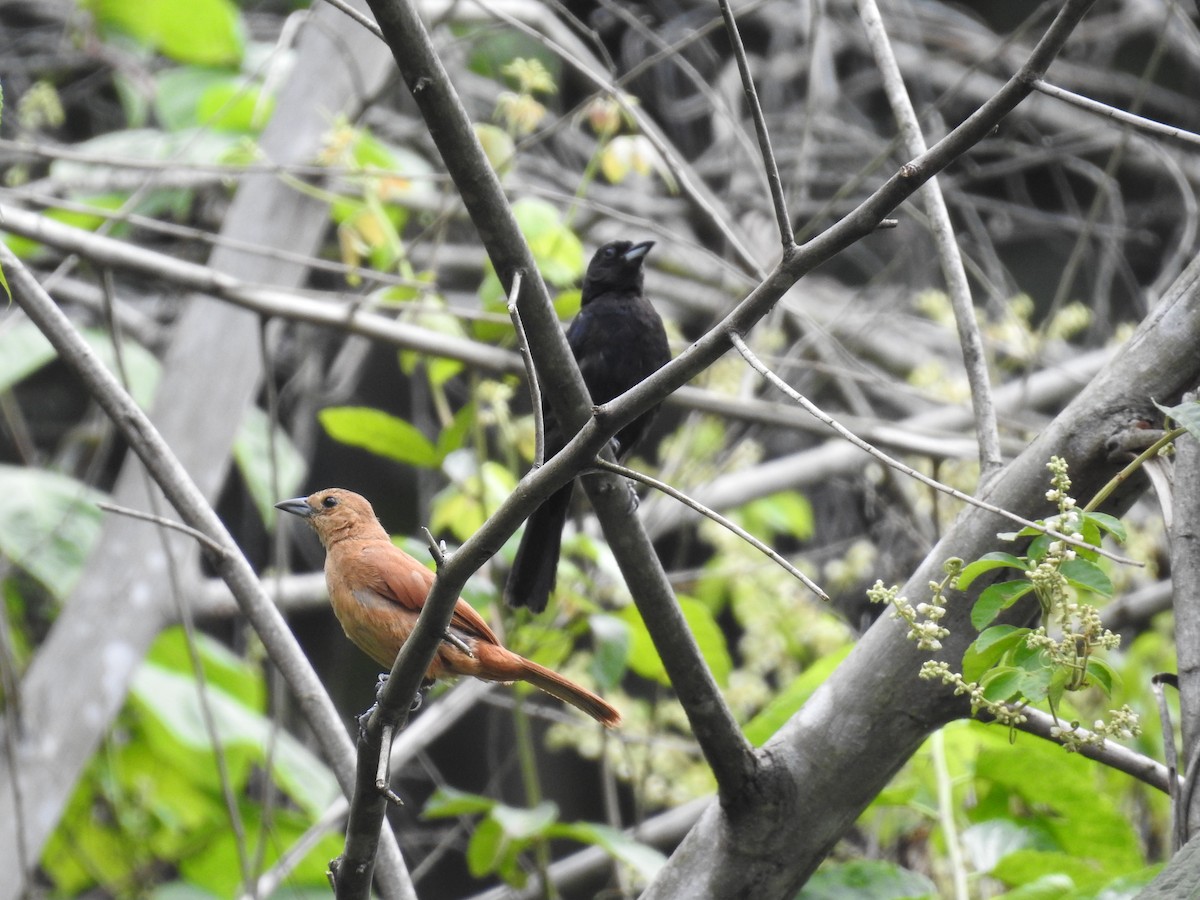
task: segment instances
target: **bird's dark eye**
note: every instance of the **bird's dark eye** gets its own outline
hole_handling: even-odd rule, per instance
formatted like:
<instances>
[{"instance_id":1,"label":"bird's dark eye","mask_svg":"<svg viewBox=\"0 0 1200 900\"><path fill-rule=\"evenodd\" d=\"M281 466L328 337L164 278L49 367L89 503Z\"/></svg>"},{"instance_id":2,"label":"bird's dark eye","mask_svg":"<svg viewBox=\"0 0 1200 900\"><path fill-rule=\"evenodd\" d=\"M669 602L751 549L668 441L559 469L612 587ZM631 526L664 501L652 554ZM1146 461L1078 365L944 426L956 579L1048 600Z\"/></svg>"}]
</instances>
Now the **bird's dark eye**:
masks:
<instances>
[{"instance_id":1,"label":"bird's dark eye","mask_svg":"<svg viewBox=\"0 0 1200 900\"><path fill-rule=\"evenodd\" d=\"M338 505L339 501L337 497L332 495L327 495L321 501L323 508L330 509L335 507Z\"/></svg>"},{"instance_id":2,"label":"bird's dark eye","mask_svg":"<svg viewBox=\"0 0 1200 900\"><path fill-rule=\"evenodd\" d=\"M604 254L605 258L609 259L613 258L616 254L616 248L610 246L605 248Z\"/></svg>"}]
</instances>

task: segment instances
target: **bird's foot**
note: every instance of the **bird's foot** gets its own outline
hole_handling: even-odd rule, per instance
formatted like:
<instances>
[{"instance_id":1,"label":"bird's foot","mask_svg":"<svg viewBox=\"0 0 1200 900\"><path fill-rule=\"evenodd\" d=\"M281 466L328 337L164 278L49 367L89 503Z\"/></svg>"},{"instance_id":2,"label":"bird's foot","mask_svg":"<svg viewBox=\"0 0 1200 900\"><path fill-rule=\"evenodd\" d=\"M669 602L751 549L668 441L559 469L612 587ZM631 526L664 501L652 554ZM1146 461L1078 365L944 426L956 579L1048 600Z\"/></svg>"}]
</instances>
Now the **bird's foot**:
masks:
<instances>
[{"instance_id":1,"label":"bird's foot","mask_svg":"<svg viewBox=\"0 0 1200 900\"><path fill-rule=\"evenodd\" d=\"M366 740L367 725L371 716L379 706L381 696L389 678L389 673L384 672L377 677L375 702L358 718L359 740ZM426 695L433 684L433 680L425 680L411 702L409 709L410 715L421 707Z\"/></svg>"},{"instance_id":2,"label":"bird's foot","mask_svg":"<svg viewBox=\"0 0 1200 900\"><path fill-rule=\"evenodd\" d=\"M640 504L640 498L634 485L632 482L627 482L627 486L629 494L629 511L632 513L638 511Z\"/></svg>"}]
</instances>

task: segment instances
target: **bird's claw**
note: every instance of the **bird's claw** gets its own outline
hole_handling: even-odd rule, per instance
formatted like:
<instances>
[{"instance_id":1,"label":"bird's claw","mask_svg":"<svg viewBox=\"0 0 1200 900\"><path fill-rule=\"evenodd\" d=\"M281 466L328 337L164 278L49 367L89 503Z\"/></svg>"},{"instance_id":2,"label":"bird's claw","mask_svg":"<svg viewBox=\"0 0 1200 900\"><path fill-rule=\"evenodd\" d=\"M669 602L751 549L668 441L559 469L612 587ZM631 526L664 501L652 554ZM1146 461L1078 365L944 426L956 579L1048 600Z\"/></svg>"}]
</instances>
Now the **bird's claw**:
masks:
<instances>
[{"instance_id":1,"label":"bird's claw","mask_svg":"<svg viewBox=\"0 0 1200 900\"><path fill-rule=\"evenodd\" d=\"M379 706L381 696L389 678L389 673L379 673L376 684L375 702L362 714L358 718L359 739L365 740L367 735L367 725L371 716ZM422 705L425 697L432 685L432 681L426 681L420 686L411 703L409 709L410 714L417 711Z\"/></svg>"}]
</instances>

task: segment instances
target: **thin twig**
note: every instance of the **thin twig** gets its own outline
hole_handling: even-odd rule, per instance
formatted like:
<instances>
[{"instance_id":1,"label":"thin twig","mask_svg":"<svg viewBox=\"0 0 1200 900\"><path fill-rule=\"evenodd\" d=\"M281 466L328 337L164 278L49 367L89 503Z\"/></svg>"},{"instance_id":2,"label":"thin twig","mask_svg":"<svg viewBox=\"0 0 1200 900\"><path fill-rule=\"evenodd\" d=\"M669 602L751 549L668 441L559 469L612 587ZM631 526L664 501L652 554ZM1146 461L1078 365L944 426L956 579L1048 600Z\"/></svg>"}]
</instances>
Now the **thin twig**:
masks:
<instances>
[{"instance_id":1,"label":"thin twig","mask_svg":"<svg viewBox=\"0 0 1200 900\"><path fill-rule=\"evenodd\" d=\"M1186 432L1186 428L1178 427L1165 433L1130 462L1097 492L1084 508L1085 512L1093 511L1099 507L1112 493L1118 487L1126 481L1150 459L1158 455L1161 451L1178 437Z\"/></svg>"},{"instance_id":2,"label":"thin twig","mask_svg":"<svg viewBox=\"0 0 1200 900\"><path fill-rule=\"evenodd\" d=\"M178 531L196 540L212 553L220 557L228 556L228 550L219 543L201 531L185 524L156 514L139 511L105 501L98 501L96 506L105 511L141 520Z\"/></svg>"},{"instance_id":3,"label":"thin twig","mask_svg":"<svg viewBox=\"0 0 1200 900\"><path fill-rule=\"evenodd\" d=\"M976 318L969 285L944 196L935 175L920 190L930 222L933 237L956 320L963 359L971 394L980 454L980 478L983 482L1002 467L1002 457L996 414L984 346ZM899 126L905 149L910 156L919 157L928 151L919 121L906 88L875 0L859 0L860 15L890 104Z\"/></svg>"},{"instance_id":4,"label":"thin twig","mask_svg":"<svg viewBox=\"0 0 1200 900\"><path fill-rule=\"evenodd\" d=\"M1178 784L1178 777L1163 764L1111 740L1095 743L1088 740L1093 734L1086 729L1080 728L1073 732L1081 741L1078 752L1083 756L1130 775L1142 782L1167 793L1173 777ZM1061 745L1061 741L1055 736L1061 725L1049 712L1031 707L1023 707L1020 712L1026 717L1026 721L1016 726L1018 730L1037 736Z\"/></svg>"},{"instance_id":5,"label":"thin twig","mask_svg":"<svg viewBox=\"0 0 1200 900\"><path fill-rule=\"evenodd\" d=\"M710 519L749 543L800 581L823 601L829 601L830 597L818 585L775 550L735 523L668 484L645 474L619 464L610 462L598 457L595 462L595 467L609 471L644 484L672 497L681 503Z\"/></svg>"},{"instance_id":6,"label":"thin twig","mask_svg":"<svg viewBox=\"0 0 1200 900\"><path fill-rule=\"evenodd\" d=\"M343 0L325 0L325 2L337 9L362 26L374 35L382 40L383 36L381 29L375 21Z\"/></svg>"},{"instance_id":7,"label":"thin twig","mask_svg":"<svg viewBox=\"0 0 1200 900\"><path fill-rule=\"evenodd\" d=\"M1152 120L1072 92L1039 79L1034 81L1032 87L1039 92L1092 113L1152 134L1176 139L1195 145L1200 145L1200 134Z\"/></svg>"},{"instance_id":8,"label":"thin twig","mask_svg":"<svg viewBox=\"0 0 1200 900\"><path fill-rule=\"evenodd\" d=\"M545 456L545 428L540 384L530 350L528 341L517 303L522 282L522 272L516 271L513 275L512 285L509 294L507 308L515 329L519 352L525 367L531 399L535 430L535 449L533 465L538 466L543 464Z\"/></svg>"},{"instance_id":9,"label":"thin twig","mask_svg":"<svg viewBox=\"0 0 1200 900\"><path fill-rule=\"evenodd\" d=\"M753 368L776 387L799 404L810 413L860 449L887 465L915 479L928 486L964 502L1001 516L1025 527L1034 529L1076 547L1095 552L1121 564L1142 567L1144 563L1123 557L1020 516L1015 513L966 494L925 475L863 441L790 386L764 365L736 332L730 332L729 337L732 344Z\"/></svg>"},{"instance_id":10,"label":"thin twig","mask_svg":"<svg viewBox=\"0 0 1200 900\"><path fill-rule=\"evenodd\" d=\"M762 108L738 27L728 0L718 0L727 33L730 39L744 91L754 124L765 173L768 182L781 242L785 252L794 247L795 239L779 172Z\"/></svg>"}]
</instances>

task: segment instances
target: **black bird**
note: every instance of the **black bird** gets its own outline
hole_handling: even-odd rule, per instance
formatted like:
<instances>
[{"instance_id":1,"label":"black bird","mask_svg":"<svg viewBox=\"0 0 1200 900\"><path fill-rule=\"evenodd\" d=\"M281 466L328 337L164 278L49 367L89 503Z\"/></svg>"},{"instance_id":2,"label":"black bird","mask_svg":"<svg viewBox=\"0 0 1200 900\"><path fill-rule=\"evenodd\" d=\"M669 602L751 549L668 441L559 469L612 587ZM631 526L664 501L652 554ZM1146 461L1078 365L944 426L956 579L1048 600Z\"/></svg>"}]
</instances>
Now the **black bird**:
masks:
<instances>
[{"instance_id":1,"label":"black bird","mask_svg":"<svg viewBox=\"0 0 1200 900\"><path fill-rule=\"evenodd\" d=\"M589 264L582 286L580 311L567 330L567 338L594 404L606 403L635 386L671 359L662 319L643 294L643 260L655 242L612 241L600 247ZM506 584L505 596L509 606L524 606L536 613L544 610L555 584L563 528L568 514L574 481L555 492L529 519ZM656 411L655 407L628 424L616 434L614 452L619 459L627 456L642 436ZM546 425L546 458L563 449L567 441L548 407L543 403Z\"/></svg>"}]
</instances>

